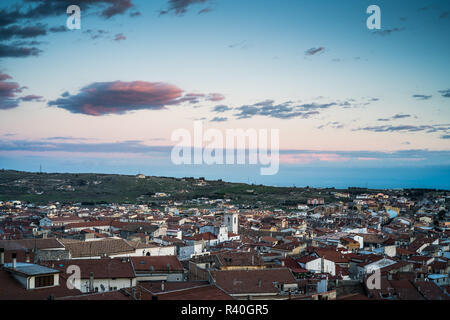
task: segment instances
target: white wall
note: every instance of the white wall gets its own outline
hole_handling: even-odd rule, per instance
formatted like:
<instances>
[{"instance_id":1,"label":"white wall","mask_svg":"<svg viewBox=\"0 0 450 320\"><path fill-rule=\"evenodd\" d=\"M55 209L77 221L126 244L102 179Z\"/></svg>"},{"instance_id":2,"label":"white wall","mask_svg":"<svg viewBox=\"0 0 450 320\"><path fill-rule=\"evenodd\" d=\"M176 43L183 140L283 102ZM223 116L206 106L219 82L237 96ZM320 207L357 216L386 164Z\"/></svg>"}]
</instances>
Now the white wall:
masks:
<instances>
[{"instance_id":1,"label":"white wall","mask_svg":"<svg viewBox=\"0 0 450 320\"><path fill-rule=\"evenodd\" d=\"M137 281L160 281L177 282L184 281L184 276L182 272L178 272L176 273L167 273L159 274L161 273L149 274L145 274L137 275Z\"/></svg>"},{"instance_id":2,"label":"white wall","mask_svg":"<svg viewBox=\"0 0 450 320\"><path fill-rule=\"evenodd\" d=\"M317 259L310 261L305 264L305 269L312 271L318 272L322 272L321 267L321 258L317 258ZM323 272L328 273L334 276L336 275L335 268L335 263L332 261L325 259L323 259L324 263L324 268Z\"/></svg>"},{"instance_id":3,"label":"white wall","mask_svg":"<svg viewBox=\"0 0 450 320\"><path fill-rule=\"evenodd\" d=\"M220 227L219 233L217 239L218 237L218 242L220 243L228 241L228 230L227 226L224 225Z\"/></svg>"},{"instance_id":4,"label":"white wall","mask_svg":"<svg viewBox=\"0 0 450 320\"><path fill-rule=\"evenodd\" d=\"M396 246L394 245L390 245L392 246L385 246L384 248L384 252L387 256L391 257L395 257L396 255Z\"/></svg>"},{"instance_id":5,"label":"white wall","mask_svg":"<svg viewBox=\"0 0 450 320\"><path fill-rule=\"evenodd\" d=\"M180 248L178 256L179 261L184 260L189 260L192 254L199 254L203 252L204 246L204 244L200 242L201 243L194 243L193 245L181 247Z\"/></svg>"},{"instance_id":6,"label":"white wall","mask_svg":"<svg viewBox=\"0 0 450 320\"><path fill-rule=\"evenodd\" d=\"M396 263L395 261L388 259L383 258L383 259L377 261L373 263L369 264L364 267L364 270L365 274L369 274L373 273L374 270L380 269L384 267L389 266Z\"/></svg>"},{"instance_id":7,"label":"white wall","mask_svg":"<svg viewBox=\"0 0 450 320\"><path fill-rule=\"evenodd\" d=\"M354 240L359 242L360 246L360 249L363 249L364 245L363 237L356 235L353 238Z\"/></svg>"},{"instance_id":8,"label":"white wall","mask_svg":"<svg viewBox=\"0 0 450 320\"><path fill-rule=\"evenodd\" d=\"M117 290L124 288L128 288L131 286L130 285L134 287L136 284L136 277L131 280L127 278L118 278L114 280L110 279L95 279L94 277L94 284L93 286L95 291L96 286L98 288L98 292L104 292L113 291L115 290L109 290L110 287L117 287ZM89 291L89 279L82 279L81 282L81 286L80 291L84 293L88 293ZM101 289L101 285L103 285L105 289L104 291Z\"/></svg>"}]
</instances>

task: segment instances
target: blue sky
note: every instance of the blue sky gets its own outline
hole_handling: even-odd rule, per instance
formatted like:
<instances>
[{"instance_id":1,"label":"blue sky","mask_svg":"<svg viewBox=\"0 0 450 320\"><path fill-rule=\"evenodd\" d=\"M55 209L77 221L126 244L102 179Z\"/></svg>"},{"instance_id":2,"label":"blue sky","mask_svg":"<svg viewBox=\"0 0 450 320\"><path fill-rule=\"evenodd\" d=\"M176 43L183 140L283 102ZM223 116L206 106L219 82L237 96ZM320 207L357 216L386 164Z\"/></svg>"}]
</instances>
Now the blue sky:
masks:
<instances>
[{"instance_id":1,"label":"blue sky","mask_svg":"<svg viewBox=\"0 0 450 320\"><path fill-rule=\"evenodd\" d=\"M144 172L157 175L172 170L183 171L168 164L167 153L156 156L147 147L171 149L170 133L179 128L191 129L194 120L202 119L206 126L225 130L229 128L280 128L280 146L285 156L278 176L263 182L292 185L297 176L300 182L307 166L329 168L340 174L351 168L414 168L408 175L423 170L412 183L404 177L405 185L432 185L450 187L446 179L437 181L428 168L437 168L449 177L450 127L450 40L450 3L446 1L388 1L208 0L135 0L55 1L24 0L3 1L0 5L0 167L36 171L38 162L45 162L48 171L90 171L97 168L116 173ZM81 6L81 30L54 29L65 25L67 17L64 9L69 3ZM208 172L215 177L239 179L241 169L214 166L210 168L191 168L197 173ZM366 29L367 7L373 3L381 8L381 31ZM378 185L390 186L391 171ZM221 113L213 110L217 105L226 106ZM73 170L63 165L70 158ZM129 95L114 97L118 90ZM317 175L317 187L324 177ZM370 184L370 176L360 181Z\"/></svg>"}]
</instances>

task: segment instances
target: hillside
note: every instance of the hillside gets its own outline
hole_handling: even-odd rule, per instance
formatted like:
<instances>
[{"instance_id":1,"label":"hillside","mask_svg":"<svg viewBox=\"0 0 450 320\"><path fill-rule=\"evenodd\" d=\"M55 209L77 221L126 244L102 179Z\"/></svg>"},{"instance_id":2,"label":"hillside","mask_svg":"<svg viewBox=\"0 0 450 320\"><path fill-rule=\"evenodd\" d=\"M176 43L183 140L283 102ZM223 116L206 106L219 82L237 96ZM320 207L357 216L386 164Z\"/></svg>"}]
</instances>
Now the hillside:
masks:
<instances>
[{"instance_id":1,"label":"hillside","mask_svg":"<svg viewBox=\"0 0 450 320\"><path fill-rule=\"evenodd\" d=\"M229 198L234 203L253 205L265 205L288 206L306 202L308 197L323 197L327 202L333 200L330 191L337 191L333 189L324 189L273 187L258 185L249 185L241 183L231 183L220 181L203 181L192 178L185 178L152 177L139 178L137 176L108 174L35 173L7 170L0 170L0 201L19 200L42 204L54 201L65 203L80 203L91 204L114 203L156 203L169 200L187 200L205 197L212 199L218 199ZM170 195L163 198L155 198L154 193L166 193Z\"/></svg>"}]
</instances>

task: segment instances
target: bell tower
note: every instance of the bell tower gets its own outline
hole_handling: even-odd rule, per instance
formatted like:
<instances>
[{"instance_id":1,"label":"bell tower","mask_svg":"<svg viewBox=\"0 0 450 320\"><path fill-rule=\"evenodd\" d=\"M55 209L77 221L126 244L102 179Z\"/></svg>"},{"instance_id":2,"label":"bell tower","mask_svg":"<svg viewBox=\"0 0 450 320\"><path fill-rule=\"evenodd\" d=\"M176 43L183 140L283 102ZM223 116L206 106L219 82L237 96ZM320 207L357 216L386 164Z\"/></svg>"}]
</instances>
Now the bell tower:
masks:
<instances>
[{"instance_id":1,"label":"bell tower","mask_svg":"<svg viewBox=\"0 0 450 320\"><path fill-rule=\"evenodd\" d=\"M224 223L227 227L229 232L236 234L238 234L238 227L239 223L238 218L238 213L224 213Z\"/></svg>"}]
</instances>

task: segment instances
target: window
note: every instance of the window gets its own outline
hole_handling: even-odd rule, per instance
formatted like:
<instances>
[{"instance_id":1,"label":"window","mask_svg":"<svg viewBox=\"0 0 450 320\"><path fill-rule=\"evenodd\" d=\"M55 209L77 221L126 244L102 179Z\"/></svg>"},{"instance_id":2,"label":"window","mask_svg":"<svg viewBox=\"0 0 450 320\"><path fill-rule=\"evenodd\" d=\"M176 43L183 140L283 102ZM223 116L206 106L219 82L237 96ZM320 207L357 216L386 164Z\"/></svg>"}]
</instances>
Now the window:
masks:
<instances>
[{"instance_id":1,"label":"window","mask_svg":"<svg viewBox=\"0 0 450 320\"><path fill-rule=\"evenodd\" d=\"M49 275L47 276L40 276L35 278L35 288L38 288L52 286L54 285L54 277L53 275Z\"/></svg>"}]
</instances>

